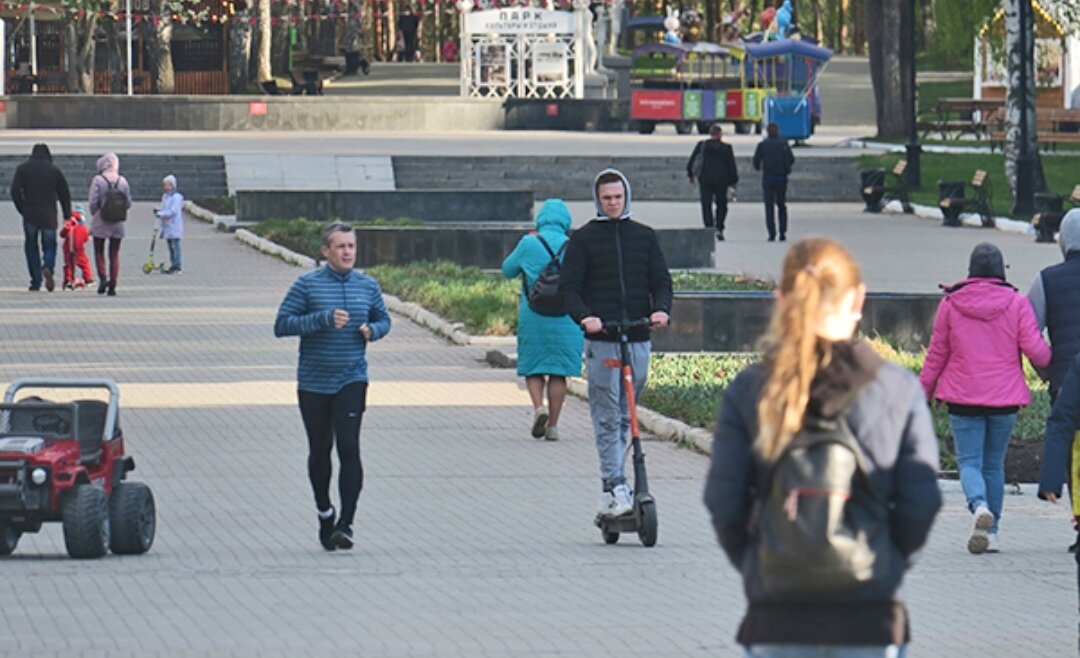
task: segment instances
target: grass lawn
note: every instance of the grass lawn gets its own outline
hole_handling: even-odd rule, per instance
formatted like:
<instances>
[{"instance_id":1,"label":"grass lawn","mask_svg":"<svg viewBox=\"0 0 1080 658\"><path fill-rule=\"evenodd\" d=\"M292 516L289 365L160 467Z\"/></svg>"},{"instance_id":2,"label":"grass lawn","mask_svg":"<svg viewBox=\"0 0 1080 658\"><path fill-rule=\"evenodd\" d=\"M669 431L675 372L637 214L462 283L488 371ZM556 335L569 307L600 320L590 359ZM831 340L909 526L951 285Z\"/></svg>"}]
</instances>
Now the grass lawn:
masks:
<instances>
[{"instance_id":1,"label":"grass lawn","mask_svg":"<svg viewBox=\"0 0 1080 658\"><path fill-rule=\"evenodd\" d=\"M936 207L938 201L937 180L961 180L968 184L977 168L987 170L991 184L994 214L1001 216L1011 216L1011 200L1004 174L1004 157L1001 152L993 153L923 153L921 157L921 172L922 188L912 192L912 202ZM1068 198L1074 188L1080 181L1080 152L1075 155L1047 155L1041 158L1048 187L1053 192ZM859 164L862 169L880 167L890 171L897 161L905 157L901 152L881 155L864 155L859 157ZM1016 219L1029 219L1024 216Z\"/></svg>"}]
</instances>

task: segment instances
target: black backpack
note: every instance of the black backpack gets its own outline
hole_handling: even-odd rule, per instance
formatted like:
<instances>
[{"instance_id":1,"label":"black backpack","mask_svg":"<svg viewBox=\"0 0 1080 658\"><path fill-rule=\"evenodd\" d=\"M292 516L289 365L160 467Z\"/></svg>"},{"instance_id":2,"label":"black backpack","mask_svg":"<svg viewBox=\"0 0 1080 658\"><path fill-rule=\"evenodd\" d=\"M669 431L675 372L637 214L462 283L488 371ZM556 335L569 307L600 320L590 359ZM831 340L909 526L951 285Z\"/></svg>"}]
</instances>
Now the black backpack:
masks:
<instances>
[{"instance_id":1,"label":"black backpack","mask_svg":"<svg viewBox=\"0 0 1080 658\"><path fill-rule=\"evenodd\" d=\"M558 291L560 278L560 258L564 252L569 241L564 242L557 253L552 250L548 244L537 232L535 236L541 243L550 256L550 260L538 276L531 289L526 289L526 278L522 276L522 286L525 293L529 308L540 315L551 316L561 316L566 314Z\"/></svg>"},{"instance_id":2,"label":"black backpack","mask_svg":"<svg viewBox=\"0 0 1080 658\"><path fill-rule=\"evenodd\" d=\"M108 185L100 210L101 217L105 222L112 223L121 222L126 220L128 205L127 195L118 187L119 177L115 183L109 181L102 176Z\"/></svg>"},{"instance_id":3,"label":"black backpack","mask_svg":"<svg viewBox=\"0 0 1080 658\"><path fill-rule=\"evenodd\" d=\"M804 425L772 465L758 510L757 523L757 560L764 590L770 594L812 598L849 591L865 584L887 569L889 533L887 508L870 489L864 455L852 433L845 413L831 420L807 416Z\"/></svg>"}]
</instances>

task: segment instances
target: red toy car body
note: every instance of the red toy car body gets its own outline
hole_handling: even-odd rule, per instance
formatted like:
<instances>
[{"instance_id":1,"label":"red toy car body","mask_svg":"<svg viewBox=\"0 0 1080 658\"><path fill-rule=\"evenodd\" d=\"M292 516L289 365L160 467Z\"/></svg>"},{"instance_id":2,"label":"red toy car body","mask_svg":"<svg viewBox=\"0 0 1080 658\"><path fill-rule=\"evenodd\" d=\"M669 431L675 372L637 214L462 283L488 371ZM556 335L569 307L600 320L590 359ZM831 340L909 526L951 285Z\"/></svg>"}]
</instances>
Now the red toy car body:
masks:
<instances>
[{"instance_id":1,"label":"red toy car body","mask_svg":"<svg viewBox=\"0 0 1080 658\"><path fill-rule=\"evenodd\" d=\"M0 555L11 554L24 532L38 532L44 522L61 521L66 547L71 558L99 558L109 550L120 555L145 553L152 544L156 527L156 512L152 493L145 484L125 481L127 473L135 469L134 459L125 453L124 439L119 424L119 390L114 381L106 379L18 379L10 385L0 408ZM47 389L66 388L106 388L109 392L109 401L90 400L56 403L31 396L15 402L17 391L27 388Z\"/></svg>"}]
</instances>

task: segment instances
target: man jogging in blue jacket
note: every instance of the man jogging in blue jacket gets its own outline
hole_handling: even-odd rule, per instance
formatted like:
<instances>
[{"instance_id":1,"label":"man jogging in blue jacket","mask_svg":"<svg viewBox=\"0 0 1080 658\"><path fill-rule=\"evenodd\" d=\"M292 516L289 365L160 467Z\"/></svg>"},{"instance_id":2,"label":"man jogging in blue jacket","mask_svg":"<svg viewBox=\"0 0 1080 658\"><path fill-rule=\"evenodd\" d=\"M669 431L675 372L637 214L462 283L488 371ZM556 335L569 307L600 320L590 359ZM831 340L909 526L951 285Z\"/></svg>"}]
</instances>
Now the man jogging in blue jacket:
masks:
<instances>
[{"instance_id":1,"label":"man jogging in blue jacket","mask_svg":"<svg viewBox=\"0 0 1080 658\"><path fill-rule=\"evenodd\" d=\"M365 409L368 380L366 356L366 344L384 337L389 331L391 323L379 285L374 279L353 269L356 258L356 234L348 224L332 223L323 229L321 252L327 263L324 267L300 276L291 287L279 309L274 328L276 337L300 335L299 359L297 372L299 405L309 444L308 470L319 517L319 540L325 550L350 549L354 543L352 525L363 480L359 443L362 416ZM332 470L331 451L336 443L340 466L339 481L340 515L336 520L329 493Z\"/></svg>"}]
</instances>

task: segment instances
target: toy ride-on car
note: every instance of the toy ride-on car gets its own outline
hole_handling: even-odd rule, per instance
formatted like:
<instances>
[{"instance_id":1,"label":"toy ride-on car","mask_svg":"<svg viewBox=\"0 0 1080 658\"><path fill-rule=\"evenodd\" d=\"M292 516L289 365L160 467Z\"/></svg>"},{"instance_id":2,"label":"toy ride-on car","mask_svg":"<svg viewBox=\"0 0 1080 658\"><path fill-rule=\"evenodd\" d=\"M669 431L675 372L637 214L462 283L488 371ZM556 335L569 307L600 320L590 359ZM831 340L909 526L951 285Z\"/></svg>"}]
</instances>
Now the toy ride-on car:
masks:
<instances>
[{"instance_id":1,"label":"toy ride-on car","mask_svg":"<svg viewBox=\"0 0 1080 658\"><path fill-rule=\"evenodd\" d=\"M109 550L117 554L141 554L150 549L155 535L156 517L153 495L145 484L125 481L128 473L136 468L132 457L125 454L124 440L119 424L119 389L110 379L51 379L21 378L11 383L0 406L0 556L13 552L23 532L38 532L44 522L61 521L67 553L74 558L98 558ZM108 402L90 399L59 403L28 395L16 403L16 393L24 389L108 389Z\"/></svg>"}]
</instances>

